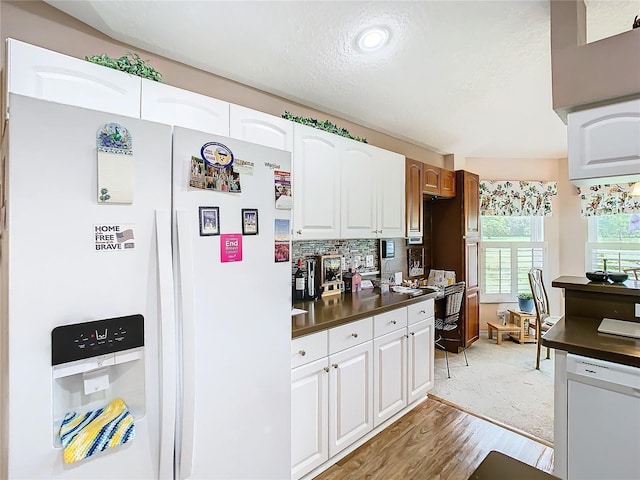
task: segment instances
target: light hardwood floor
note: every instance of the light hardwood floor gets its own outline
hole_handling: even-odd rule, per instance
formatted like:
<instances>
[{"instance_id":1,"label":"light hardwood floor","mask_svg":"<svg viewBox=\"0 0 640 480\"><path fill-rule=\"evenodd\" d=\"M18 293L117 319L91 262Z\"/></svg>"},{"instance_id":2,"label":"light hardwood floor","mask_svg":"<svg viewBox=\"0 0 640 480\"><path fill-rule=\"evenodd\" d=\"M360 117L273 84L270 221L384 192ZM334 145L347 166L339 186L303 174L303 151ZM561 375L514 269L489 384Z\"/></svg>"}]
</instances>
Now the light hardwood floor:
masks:
<instances>
[{"instance_id":1,"label":"light hardwood floor","mask_svg":"<svg viewBox=\"0 0 640 480\"><path fill-rule=\"evenodd\" d=\"M318 476L314 480L364 479L395 480L467 480L473 472L491 450L496 450L549 473L553 471L553 449L532 439L458 409L436 398L429 398L420 405L333 466Z\"/></svg>"}]
</instances>

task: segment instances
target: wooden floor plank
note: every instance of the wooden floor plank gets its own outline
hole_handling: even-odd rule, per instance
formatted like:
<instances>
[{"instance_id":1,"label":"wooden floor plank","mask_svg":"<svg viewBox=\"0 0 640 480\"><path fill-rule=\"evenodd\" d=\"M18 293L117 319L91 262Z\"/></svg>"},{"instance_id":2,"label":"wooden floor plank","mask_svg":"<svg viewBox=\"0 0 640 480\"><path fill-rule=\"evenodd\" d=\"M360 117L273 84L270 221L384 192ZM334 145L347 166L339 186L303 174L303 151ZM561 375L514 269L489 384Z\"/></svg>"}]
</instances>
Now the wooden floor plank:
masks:
<instances>
[{"instance_id":1,"label":"wooden floor plank","mask_svg":"<svg viewBox=\"0 0 640 480\"><path fill-rule=\"evenodd\" d=\"M359 479L382 480L466 480L491 450L496 450L549 473L553 471L553 449L546 445L433 398L429 398L424 402L363 445L318 476L314 480L350 480Z\"/></svg>"}]
</instances>

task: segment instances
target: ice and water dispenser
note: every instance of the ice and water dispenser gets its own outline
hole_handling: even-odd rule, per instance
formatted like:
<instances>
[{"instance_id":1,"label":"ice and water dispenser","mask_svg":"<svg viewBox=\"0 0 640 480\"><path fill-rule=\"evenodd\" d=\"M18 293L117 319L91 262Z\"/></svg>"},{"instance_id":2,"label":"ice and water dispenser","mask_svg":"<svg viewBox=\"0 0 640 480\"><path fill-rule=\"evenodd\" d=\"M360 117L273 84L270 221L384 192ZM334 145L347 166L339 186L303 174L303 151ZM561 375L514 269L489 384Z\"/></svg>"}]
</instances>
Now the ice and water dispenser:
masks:
<instances>
[{"instance_id":1,"label":"ice and water dispenser","mask_svg":"<svg viewBox=\"0 0 640 480\"><path fill-rule=\"evenodd\" d=\"M51 334L52 348L53 402L53 414L54 446L61 446L59 433L61 424L66 414L70 412L86 412L103 407L116 398L123 398L134 420L142 418L145 414L144 317L138 314L56 327Z\"/></svg>"}]
</instances>

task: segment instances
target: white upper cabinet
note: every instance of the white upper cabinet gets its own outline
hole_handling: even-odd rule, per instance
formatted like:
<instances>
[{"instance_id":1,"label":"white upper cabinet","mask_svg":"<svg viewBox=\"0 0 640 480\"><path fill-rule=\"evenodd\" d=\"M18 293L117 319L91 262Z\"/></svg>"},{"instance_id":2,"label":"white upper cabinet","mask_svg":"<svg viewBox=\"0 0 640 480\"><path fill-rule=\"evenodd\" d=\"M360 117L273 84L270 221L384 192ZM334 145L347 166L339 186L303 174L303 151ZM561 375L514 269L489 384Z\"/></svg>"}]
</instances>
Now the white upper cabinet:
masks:
<instances>
[{"instance_id":1,"label":"white upper cabinet","mask_svg":"<svg viewBox=\"0 0 640 480\"><path fill-rule=\"evenodd\" d=\"M392 237L405 237L405 211L406 207L405 194L405 156L375 147L377 152L376 156L377 160L376 170L378 174L377 209L377 223L379 236L387 238Z\"/></svg>"},{"instance_id":2,"label":"white upper cabinet","mask_svg":"<svg viewBox=\"0 0 640 480\"><path fill-rule=\"evenodd\" d=\"M345 141L341 153L341 238L374 238L378 237L377 209L378 177L376 151L375 147L356 141Z\"/></svg>"},{"instance_id":3,"label":"white upper cabinet","mask_svg":"<svg viewBox=\"0 0 640 480\"><path fill-rule=\"evenodd\" d=\"M142 79L141 118L162 123L188 128L209 133L225 136L229 136L229 103L207 96L150 80Z\"/></svg>"},{"instance_id":4,"label":"white upper cabinet","mask_svg":"<svg viewBox=\"0 0 640 480\"><path fill-rule=\"evenodd\" d=\"M138 118L140 114L140 102L141 78L123 72L12 39L7 39L7 94L9 92L40 99Z\"/></svg>"},{"instance_id":5,"label":"white upper cabinet","mask_svg":"<svg viewBox=\"0 0 640 480\"><path fill-rule=\"evenodd\" d=\"M233 104L230 104L230 137L270 147L292 152L294 143L293 136L293 123L288 120L248 108Z\"/></svg>"},{"instance_id":6,"label":"white upper cabinet","mask_svg":"<svg viewBox=\"0 0 640 480\"><path fill-rule=\"evenodd\" d=\"M314 128L299 124L294 124L293 186L294 204L294 230L293 240L322 239L336 239L340 237L340 145L343 138Z\"/></svg>"},{"instance_id":7,"label":"white upper cabinet","mask_svg":"<svg viewBox=\"0 0 640 480\"><path fill-rule=\"evenodd\" d=\"M345 140L341 154L341 177L342 181L341 214L341 238L351 238L403 237L405 220L405 156L352 140Z\"/></svg>"},{"instance_id":8,"label":"white upper cabinet","mask_svg":"<svg viewBox=\"0 0 640 480\"><path fill-rule=\"evenodd\" d=\"M636 99L575 112L568 114L568 146L569 180L580 186L598 183L607 183L630 182L640 180L640 99Z\"/></svg>"}]
</instances>

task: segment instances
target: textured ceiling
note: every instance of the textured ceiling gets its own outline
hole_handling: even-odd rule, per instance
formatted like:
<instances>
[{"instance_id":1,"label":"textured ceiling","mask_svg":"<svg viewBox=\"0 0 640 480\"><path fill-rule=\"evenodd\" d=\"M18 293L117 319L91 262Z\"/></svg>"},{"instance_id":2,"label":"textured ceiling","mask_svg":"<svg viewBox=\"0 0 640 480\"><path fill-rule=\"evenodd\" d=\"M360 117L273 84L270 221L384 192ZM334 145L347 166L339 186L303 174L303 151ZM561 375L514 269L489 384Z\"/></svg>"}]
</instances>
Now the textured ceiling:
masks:
<instances>
[{"instance_id":1,"label":"textured ceiling","mask_svg":"<svg viewBox=\"0 0 640 480\"><path fill-rule=\"evenodd\" d=\"M551 89L549 0L475 1L287 1L52 1L48 3L120 41L312 107L436 151L470 157L511 158L557 158L566 156L566 127L552 109ZM634 16L640 14L640 1L587 0L587 28L589 42L630 30ZM353 39L366 26L385 25L392 31L389 47L379 53L363 54L356 50Z\"/></svg>"}]
</instances>

